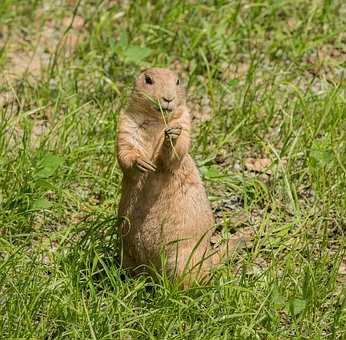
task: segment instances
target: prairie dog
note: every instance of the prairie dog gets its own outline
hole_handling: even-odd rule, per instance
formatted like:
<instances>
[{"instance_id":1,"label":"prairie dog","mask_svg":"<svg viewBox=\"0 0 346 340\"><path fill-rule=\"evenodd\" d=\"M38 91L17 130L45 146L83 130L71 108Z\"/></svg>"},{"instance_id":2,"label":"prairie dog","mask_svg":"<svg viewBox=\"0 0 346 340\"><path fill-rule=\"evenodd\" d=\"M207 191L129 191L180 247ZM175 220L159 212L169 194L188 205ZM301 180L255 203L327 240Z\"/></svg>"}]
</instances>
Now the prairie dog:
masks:
<instances>
[{"instance_id":1,"label":"prairie dog","mask_svg":"<svg viewBox=\"0 0 346 340\"><path fill-rule=\"evenodd\" d=\"M185 91L178 76L172 70L161 68L151 68L142 72L137 79L126 110L120 114L117 139L117 158L123 173L122 188L118 214L122 219L119 229L123 265L132 270L141 267L152 267L159 271L165 270L170 277L186 277L189 282L206 276L213 263L208 253L214 220L211 208L197 168L189 153L191 120L189 111L186 106Z\"/></svg>"}]
</instances>

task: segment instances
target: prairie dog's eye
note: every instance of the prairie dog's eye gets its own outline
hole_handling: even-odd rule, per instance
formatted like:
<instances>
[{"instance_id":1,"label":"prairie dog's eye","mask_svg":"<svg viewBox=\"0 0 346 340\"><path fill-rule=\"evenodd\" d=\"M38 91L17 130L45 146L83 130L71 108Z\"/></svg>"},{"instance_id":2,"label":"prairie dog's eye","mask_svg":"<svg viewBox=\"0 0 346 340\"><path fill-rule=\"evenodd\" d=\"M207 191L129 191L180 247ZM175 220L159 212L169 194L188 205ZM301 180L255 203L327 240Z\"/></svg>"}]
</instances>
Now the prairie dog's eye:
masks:
<instances>
[{"instance_id":1,"label":"prairie dog's eye","mask_svg":"<svg viewBox=\"0 0 346 340\"><path fill-rule=\"evenodd\" d=\"M180 85L180 79L178 78L176 82L176 85Z\"/></svg>"},{"instance_id":2,"label":"prairie dog's eye","mask_svg":"<svg viewBox=\"0 0 346 340\"><path fill-rule=\"evenodd\" d=\"M153 84L153 80L149 75L145 75L145 83L147 84L151 84L149 85Z\"/></svg>"}]
</instances>

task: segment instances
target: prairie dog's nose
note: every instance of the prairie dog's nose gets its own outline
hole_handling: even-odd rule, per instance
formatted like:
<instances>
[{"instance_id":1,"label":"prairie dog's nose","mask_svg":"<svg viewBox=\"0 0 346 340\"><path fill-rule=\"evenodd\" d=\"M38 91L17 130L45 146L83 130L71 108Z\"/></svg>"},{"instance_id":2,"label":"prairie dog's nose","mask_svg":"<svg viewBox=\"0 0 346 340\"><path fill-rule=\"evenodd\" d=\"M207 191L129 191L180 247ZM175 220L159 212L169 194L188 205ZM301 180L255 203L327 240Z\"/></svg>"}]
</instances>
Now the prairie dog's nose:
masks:
<instances>
[{"instance_id":1,"label":"prairie dog's nose","mask_svg":"<svg viewBox=\"0 0 346 340\"><path fill-rule=\"evenodd\" d=\"M165 102L169 103L174 100L174 97L166 98L168 97L162 97L162 98Z\"/></svg>"}]
</instances>

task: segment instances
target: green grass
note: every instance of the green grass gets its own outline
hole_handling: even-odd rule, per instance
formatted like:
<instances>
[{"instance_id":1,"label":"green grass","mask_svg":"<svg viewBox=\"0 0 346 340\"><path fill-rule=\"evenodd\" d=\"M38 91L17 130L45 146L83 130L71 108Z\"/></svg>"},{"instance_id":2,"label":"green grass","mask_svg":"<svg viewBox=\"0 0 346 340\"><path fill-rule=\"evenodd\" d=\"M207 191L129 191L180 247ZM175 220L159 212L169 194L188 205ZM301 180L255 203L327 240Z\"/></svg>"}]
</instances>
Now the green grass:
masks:
<instances>
[{"instance_id":1,"label":"green grass","mask_svg":"<svg viewBox=\"0 0 346 340\"><path fill-rule=\"evenodd\" d=\"M2 76L0 110L0 327L1 338L152 339L286 339L345 339L346 325L345 276L341 270L345 264L346 226L346 93L345 81L346 39L346 8L343 1L293 0L229 1L154 1L67 1L58 6L51 0L5 0L0 3L0 68ZM131 83L140 69L151 65L168 66L174 64L179 68L188 87L191 107L203 103L212 114L209 120L195 124L192 153L200 168L224 235L246 226L254 226L257 235L251 247L234 256L233 260L217 269L210 284L183 291L164 277L156 284L143 277L129 279L119 266L116 227L121 175L114 156L117 116L126 103ZM25 73L18 71L18 51L28 56L37 55L45 60L41 71L31 72L32 64ZM270 173L249 171L246 158L271 160ZM37 62L35 58L20 58L21 63ZM75 23L82 18L82 29ZM66 45L79 38L78 44Z\"/></svg>"}]
</instances>

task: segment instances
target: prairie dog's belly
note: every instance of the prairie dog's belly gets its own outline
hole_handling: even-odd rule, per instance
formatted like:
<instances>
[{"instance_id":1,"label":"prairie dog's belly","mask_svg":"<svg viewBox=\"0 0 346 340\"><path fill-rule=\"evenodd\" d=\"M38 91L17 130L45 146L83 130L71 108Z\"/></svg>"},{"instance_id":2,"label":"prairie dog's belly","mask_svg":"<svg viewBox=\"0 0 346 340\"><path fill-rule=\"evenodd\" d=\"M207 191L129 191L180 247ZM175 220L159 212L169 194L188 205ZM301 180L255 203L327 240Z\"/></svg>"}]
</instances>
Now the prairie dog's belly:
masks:
<instances>
[{"instance_id":1,"label":"prairie dog's belly","mask_svg":"<svg viewBox=\"0 0 346 340\"><path fill-rule=\"evenodd\" d=\"M204 190L199 181L187 182L178 174L157 173L149 175L138 192L137 190L131 192L131 195L137 196L135 206L128 216L134 228L140 232L149 232L157 234L158 229L164 230L171 229L173 225L176 232L182 232L186 229L186 225L189 221L188 216L192 216L200 204L201 194Z\"/></svg>"},{"instance_id":2,"label":"prairie dog's belly","mask_svg":"<svg viewBox=\"0 0 346 340\"><path fill-rule=\"evenodd\" d=\"M213 219L209 203L197 169L189 155L178 170L173 173L162 172L151 174L147 176L140 187L131 187L126 188L129 197L136 197L132 207L125 212L127 218L130 224L131 232L126 233L123 237L127 247L131 249L132 256L136 257L139 262L146 261L158 262L157 261L161 247L178 242L182 244L189 244L192 248L198 242L204 234L208 234L208 230L212 227ZM156 261L152 261L155 257Z\"/></svg>"}]
</instances>

